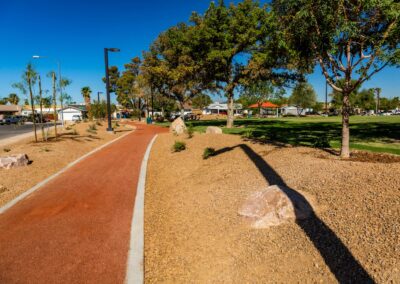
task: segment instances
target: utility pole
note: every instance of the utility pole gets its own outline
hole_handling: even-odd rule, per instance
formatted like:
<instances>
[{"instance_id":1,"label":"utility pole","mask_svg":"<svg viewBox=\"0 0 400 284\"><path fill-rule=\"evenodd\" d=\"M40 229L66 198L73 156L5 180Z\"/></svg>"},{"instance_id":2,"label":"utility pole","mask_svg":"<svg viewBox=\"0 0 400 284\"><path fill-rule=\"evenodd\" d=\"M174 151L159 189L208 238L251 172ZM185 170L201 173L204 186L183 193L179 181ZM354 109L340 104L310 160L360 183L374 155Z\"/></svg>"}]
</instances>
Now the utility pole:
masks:
<instances>
[{"instance_id":1,"label":"utility pole","mask_svg":"<svg viewBox=\"0 0 400 284\"><path fill-rule=\"evenodd\" d=\"M326 80L325 96L325 114L328 115L328 84Z\"/></svg>"},{"instance_id":2,"label":"utility pole","mask_svg":"<svg viewBox=\"0 0 400 284\"><path fill-rule=\"evenodd\" d=\"M39 98L40 116L41 129L42 135L42 141L45 141L45 137L43 121L43 113L42 102L43 104L42 95L41 77L39 74L38 78L39 92Z\"/></svg>"},{"instance_id":3,"label":"utility pole","mask_svg":"<svg viewBox=\"0 0 400 284\"><path fill-rule=\"evenodd\" d=\"M377 94L376 107L376 114L377 116L380 108L380 97L381 89L379 88L375 88L376 96Z\"/></svg>"}]
</instances>

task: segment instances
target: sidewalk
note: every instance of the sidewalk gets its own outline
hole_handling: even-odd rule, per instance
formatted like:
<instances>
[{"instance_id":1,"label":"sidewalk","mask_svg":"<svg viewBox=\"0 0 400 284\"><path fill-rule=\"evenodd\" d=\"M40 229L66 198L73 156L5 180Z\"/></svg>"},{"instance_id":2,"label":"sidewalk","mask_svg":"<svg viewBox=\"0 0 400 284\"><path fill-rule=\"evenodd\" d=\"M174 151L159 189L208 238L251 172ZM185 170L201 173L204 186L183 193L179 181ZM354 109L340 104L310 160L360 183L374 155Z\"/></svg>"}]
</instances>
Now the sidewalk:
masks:
<instances>
[{"instance_id":1,"label":"sidewalk","mask_svg":"<svg viewBox=\"0 0 400 284\"><path fill-rule=\"evenodd\" d=\"M147 145L156 133L168 131L162 128L137 124L137 130L131 134L94 154L71 168L13 207L0 216L0 283L123 283L126 272L127 254L129 246L130 228L140 167Z\"/></svg>"}]
</instances>

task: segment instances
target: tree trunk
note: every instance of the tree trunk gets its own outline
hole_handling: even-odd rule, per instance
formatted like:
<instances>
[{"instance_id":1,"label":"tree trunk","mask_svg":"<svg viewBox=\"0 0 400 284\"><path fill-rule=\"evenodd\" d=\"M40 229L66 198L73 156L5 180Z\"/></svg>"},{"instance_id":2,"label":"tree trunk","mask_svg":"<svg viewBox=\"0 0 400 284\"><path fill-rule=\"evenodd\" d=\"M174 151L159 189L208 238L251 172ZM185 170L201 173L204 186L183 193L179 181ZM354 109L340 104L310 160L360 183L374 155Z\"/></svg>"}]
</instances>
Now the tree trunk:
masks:
<instances>
[{"instance_id":1,"label":"tree trunk","mask_svg":"<svg viewBox=\"0 0 400 284\"><path fill-rule=\"evenodd\" d=\"M42 136L42 141L47 141L47 136L45 140L45 137L43 121L43 111L42 102L43 104L42 97L41 79L40 74L39 76L39 97L40 115L41 130Z\"/></svg>"},{"instance_id":2,"label":"tree trunk","mask_svg":"<svg viewBox=\"0 0 400 284\"><path fill-rule=\"evenodd\" d=\"M141 120L141 100L139 97L138 102L138 119L140 123Z\"/></svg>"},{"instance_id":3,"label":"tree trunk","mask_svg":"<svg viewBox=\"0 0 400 284\"><path fill-rule=\"evenodd\" d=\"M36 144L38 142L37 138L36 127L36 119L35 114L34 101L32 87L32 82L31 78L29 78L28 84L29 86L29 90L31 103L31 107L33 118L34 132L35 138L35 140Z\"/></svg>"},{"instance_id":4,"label":"tree trunk","mask_svg":"<svg viewBox=\"0 0 400 284\"><path fill-rule=\"evenodd\" d=\"M350 106L349 93L344 93L343 95L342 116L342 133L341 154L341 158L345 158L346 159L350 157L350 131L349 126Z\"/></svg>"},{"instance_id":5,"label":"tree trunk","mask_svg":"<svg viewBox=\"0 0 400 284\"><path fill-rule=\"evenodd\" d=\"M55 74L53 71L52 75L53 87L53 110L54 122L55 140L57 140L57 111L56 106L57 102L56 97L56 81Z\"/></svg>"},{"instance_id":6,"label":"tree trunk","mask_svg":"<svg viewBox=\"0 0 400 284\"><path fill-rule=\"evenodd\" d=\"M229 92L227 95L228 99L228 105L227 122L227 128L232 128L234 124L234 105L233 92Z\"/></svg>"}]
</instances>

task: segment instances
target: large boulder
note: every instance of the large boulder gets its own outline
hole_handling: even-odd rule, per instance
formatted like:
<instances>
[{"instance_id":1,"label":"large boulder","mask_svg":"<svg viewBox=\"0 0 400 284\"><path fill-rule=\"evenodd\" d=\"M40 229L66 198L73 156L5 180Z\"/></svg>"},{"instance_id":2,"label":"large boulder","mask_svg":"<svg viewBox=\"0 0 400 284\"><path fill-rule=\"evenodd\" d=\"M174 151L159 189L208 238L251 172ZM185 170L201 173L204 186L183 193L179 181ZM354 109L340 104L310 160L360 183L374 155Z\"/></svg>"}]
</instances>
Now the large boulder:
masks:
<instances>
[{"instance_id":1,"label":"large boulder","mask_svg":"<svg viewBox=\"0 0 400 284\"><path fill-rule=\"evenodd\" d=\"M17 155L13 155L5 157L0 157L0 168L10 169L12 168L26 166L29 164L29 160L27 155L25 154L15 154Z\"/></svg>"},{"instance_id":2,"label":"large boulder","mask_svg":"<svg viewBox=\"0 0 400 284\"><path fill-rule=\"evenodd\" d=\"M266 188L266 190L250 194L247 199L239 210L239 215L247 217L251 220L251 226L258 229L263 228L268 228L272 226L277 226L286 222L304 219L308 218L312 214L313 210L311 206L305 198L298 192L282 186L273 185Z\"/></svg>"},{"instance_id":3,"label":"large boulder","mask_svg":"<svg viewBox=\"0 0 400 284\"><path fill-rule=\"evenodd\" d=\"M206 134L222 134L222 129L220 127L210 126L206 128Z\"/></svg>"},{"instance_id":4,"label":"large boulder","mask_svg":"<svg viewBox=\"0 0 400 284\"><path fill-rule=\"evenodd\" d=\"M170 132L177 135L180 135L185 133L187 129L185 123L181 117L179 117L172 122L170 126Z\"/></svg>"}]
</instances>

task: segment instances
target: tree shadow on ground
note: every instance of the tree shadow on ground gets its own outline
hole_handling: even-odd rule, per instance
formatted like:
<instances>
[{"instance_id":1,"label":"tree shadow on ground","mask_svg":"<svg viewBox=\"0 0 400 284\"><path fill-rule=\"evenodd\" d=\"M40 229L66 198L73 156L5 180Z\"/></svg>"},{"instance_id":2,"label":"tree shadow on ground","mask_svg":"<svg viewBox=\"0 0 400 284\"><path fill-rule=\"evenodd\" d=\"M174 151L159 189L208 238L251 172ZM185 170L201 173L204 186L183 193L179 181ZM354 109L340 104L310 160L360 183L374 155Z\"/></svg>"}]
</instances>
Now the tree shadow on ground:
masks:
<instances>
[{"instance_id":1,"label":"tree shadow on ground","mask_svg":"<svg viewBox=\"0 0 400 284\"><path fill-rule=\"evenodd\" d=\"M300 217L298 210L300 204L296 205L296 201L306 205L307 209L311 212L311 216L306 219L297 218L296 222L313 243L315 247L320 253L329 269L335 276L339 283L375 283L368 273L356 259L351 252L335 233L327 224L317 216L310 203L306 200L304 196L288 186L279 174L259 155L255 152L246 144L242 144L232 147L227 147L216 151L214 156L219 155L237 148L241 148L244 152L254 164L265 179L269 185L278 185L282 187L284 192L293 203L295 210L296 216Z\"/></svg>"}]
</instances>

